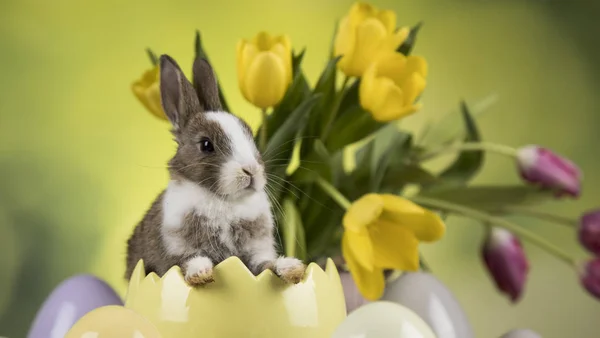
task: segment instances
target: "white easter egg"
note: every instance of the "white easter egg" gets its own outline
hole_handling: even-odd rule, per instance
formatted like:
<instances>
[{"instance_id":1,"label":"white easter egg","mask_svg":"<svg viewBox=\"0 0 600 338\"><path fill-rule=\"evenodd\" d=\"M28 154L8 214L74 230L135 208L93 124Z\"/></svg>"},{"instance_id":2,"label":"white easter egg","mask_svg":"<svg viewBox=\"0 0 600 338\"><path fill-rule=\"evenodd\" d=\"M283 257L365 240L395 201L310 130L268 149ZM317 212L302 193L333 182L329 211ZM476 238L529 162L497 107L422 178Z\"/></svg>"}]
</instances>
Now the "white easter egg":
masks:
<instances>
[{"instance_id":1,"label":"white easter egg","mask_svg":"<svg viewBox=\"0 0 600 338\"><path fill-rule=\"evenodd\" d=\"M380 301L370 303L358 308L350 314L338 327L331 337L334 338L353 338L357 337L364 338L436 338L433 332L423 320L411 310L403 306L390 302Z\"/></svg>"},{"instance_id":2,"label":"white easter egg","mask_svg":"<svg viewBox=\"0 0 600 338\"><path fill-rule=\"evenodd\" d=\"M450 291L435 277L431 274L423 272L412 272L403 274L395 280L388 282L382 300L388 301L400 304L410 309L424 320L434 332L438 338L473 338L474 334L466 315L457 301Z\"/></svg>"}]
</instances>

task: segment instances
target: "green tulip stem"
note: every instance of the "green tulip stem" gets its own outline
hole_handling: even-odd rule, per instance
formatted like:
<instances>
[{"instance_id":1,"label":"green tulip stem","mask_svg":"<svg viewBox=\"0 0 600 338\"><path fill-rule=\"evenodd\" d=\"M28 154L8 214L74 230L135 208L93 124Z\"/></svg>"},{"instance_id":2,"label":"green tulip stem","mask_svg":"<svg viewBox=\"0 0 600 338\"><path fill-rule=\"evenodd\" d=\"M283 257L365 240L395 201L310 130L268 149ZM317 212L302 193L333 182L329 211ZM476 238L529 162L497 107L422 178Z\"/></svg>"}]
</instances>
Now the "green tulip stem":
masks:
<instances>
[{"instance_id":1,"label":"green tulip stem","mask_svg":"<svg viewBox=\"0 0 600 338\"><path fill-rule=\"evenodd\" d=\"M266 108L261 109L262 117L262 122L260 130L260 135L259 146L262 152L266 151L267 139L267 113Z\"/></svg>"},{"instance_id":2,"label":"green tulip stem","mask_svg":"<svg viewBox=\"0 0 600 338\"><path fill-rule=\"evenodd\" d=\"M419 162L423 162L434 158L440 155L451 152L474 151L484 151L491 152L510 157L515 158L517 155L517 150L509 146L499 144L483 142L469 142L465 143L461 143L452 145L447 145L431 151L419 156L418 159Z\"/></svg>"},{"instance_id":3,"label":"green tulip stem","mask_svg":"<svg viewBox=\"0 0 600 338\"><path fill-rule=\"evenodd\" d=\"M331 111L328 117L328 119L323 130L321 134L321 140L324 142L328 136L332 127L334 121L338 113L341 102L344 96L345 90L349 82L350 77L345 75L343 81L342 85L336 97Z\"/></svg>"},{"instance_id":4,"label":"green tulip stem","mask_svg":"<svg viewBox=\"0 0 600 338\"><path fill-rule=\"evenodd\" d=\"M577 220L563 216L557 215L551 213L547 213L542 211L533 210L529 208L517 206L511 206L509 207L505 207L500 209L500 211L527 216L550 222L561 225L574 228L579 226L579 222Z\"/></svg>"},{"instance_id":5,"label":"green tulip stem","mask_svg":"<svg viewBox=\"0 0 600 338\"><path fill-rule=\"evenodd\" d=\"M409 198L414 202L423 206L435 209L440 209L445 211L463 215L464 216L481 221L485 224L498 226L512 232L515 235L535 245L551 254L564 262L570 266L577 267L577 261L570 255L558 247L533 233L509 221L499 217L493 216L477 210L448 202L431 198L416 196Z\"/></svg>"},{"instance_id":6,"label":"green tulip stem","mask_svg":"<svg viewBox=\"0 0 600 338\"><path fill-rule=\"evenodd\" d=\"M339 204L339 206L346 210L350 207L351 203L348 199L331 184L321 177L317 177L316 181L317 185L334 200Z\"/></svg>"}]
</instances>

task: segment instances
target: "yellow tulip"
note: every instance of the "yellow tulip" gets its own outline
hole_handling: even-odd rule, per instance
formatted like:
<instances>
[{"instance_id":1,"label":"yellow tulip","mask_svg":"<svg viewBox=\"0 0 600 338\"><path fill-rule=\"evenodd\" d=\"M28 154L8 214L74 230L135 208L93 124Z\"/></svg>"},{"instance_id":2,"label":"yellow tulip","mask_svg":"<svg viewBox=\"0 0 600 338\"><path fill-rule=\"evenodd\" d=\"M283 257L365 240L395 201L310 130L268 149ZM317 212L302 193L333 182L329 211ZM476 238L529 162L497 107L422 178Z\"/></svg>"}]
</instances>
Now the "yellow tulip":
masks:
<instances>
[{"instance_id":1,"label":"yellow tulip","mask_svg":"<svg viewBox=\"0 0 600 338\"><path fill-rule=\"evenodd\" d=\"M372 114L374 119L381 122L396 120L416 112L422 105L414 103L426 86L427 66L426 60L419 56L407 56L396 52L384 56L378 61L370 65L362 77L359 90L359 95L361 106Z\"/></svg>"},{"instance_id":2,"label":"yellow tulip","mask_svg":"<svg viewBox=\"0 0 600 338\"><path fill-rule=\"evenodd\" d=\"M164 120L168 120L162 108L159 81L160 74L158 65L143 74L141 78L134 82L131 87L134 94L143 105L155 116Z\"/></svg>"},{"instance_id":3,"label":"yellow tulip","mask_svg":"<svg viewBox=\"0 0 600 338\"><path fill-rule=\"evenodd\" d=\"M357 2L351 8L348 14L340 21L334 43L334 56L342 56L338 64L339 68L348 76L361 76L370 64L383 55L393 52L405 41L408 36L410 30L407 26L396 30L396 14L389 10L380 10L373 6L365 3Z\"/></svg>"},{"instance_id":4,"label":"yellow tulip","mask_svg":"<svg viewBox=\"0 0 600 338\"><path fill-rule=\"evenodd\" d=\"M387 194L367 194L356 201L348 208L343 219L344 231L342 242L342 253L355 282L362 295L369 300L376 300L382 296L385 285L383 269L391 269L407 271L416 271L419 267L419 259L418 246L419 241L430 242L439 240L445 234L445 224L436 214L398 196Z\"/></svg>"},{"instance_id":5,"label":"yellow tulip","mask_svg":"<svg viewBox=\"0 0 600 338\"><path fill-rule=\"evenodd\" d=\"M291 43L288 37L284 35L280 36L272 36L265 32L260 32L251 41L243 40L239 41L237 47L237 65L238 83L241 91L246 100L259 108L264 109L271 107L280 102L292 80L292 64Z\"/></svg>"}]
</instances>

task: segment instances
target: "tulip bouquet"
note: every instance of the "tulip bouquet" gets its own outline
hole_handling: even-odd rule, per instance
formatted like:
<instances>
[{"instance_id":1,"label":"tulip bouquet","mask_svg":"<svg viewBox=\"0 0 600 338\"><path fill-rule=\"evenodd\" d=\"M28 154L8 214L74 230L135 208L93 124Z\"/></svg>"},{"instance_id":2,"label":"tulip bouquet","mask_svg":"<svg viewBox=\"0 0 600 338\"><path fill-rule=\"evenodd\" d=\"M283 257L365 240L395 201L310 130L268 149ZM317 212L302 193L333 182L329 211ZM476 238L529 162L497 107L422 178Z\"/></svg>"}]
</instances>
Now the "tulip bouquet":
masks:
<instances>
[{"instance_id":1,"label":"tulip bouquet","mask_svg":"<svg viewBox=\"0 0 600 338\"><path fill-rule=\"evenodd\" d=\"M355 3L336 26L329 59L319 77L312 84L303 71L302 62L306 50L293 51L290 39L286 35L275 36L262 32L249 40L241 40L237 46L237 69L239 88L244 98L262 111L262 122L255 134L256 143L263 154L268 174L268 193L272 201L283 253L309 261L320 261L326 257L338 258L339 268L348 270L361 295L368 300L380 299L386 286L386 275L391 271L414 271L427 268L419 252L419 242L435 242L445 234L444 218L449 215L459 215L477 220L489 230L482 246L483 260L499 290L515 301L521 297L529 266L520 240L529 241L577 269L587 290L600 298L600 259L582 264L559 248L506 217L512 214L527 214L580 227L580 241L593 253L600 254L600 213L589 213L579 223L536 211L532 208L545 201L579 196L582 175L574 163L540 146L525 146L518 149L482 141L476 118L490 103L490 99L471 105L464 102L419 133L403 129L398 123L402 118L420 112L420 98L426 88L428 69L426 58L413 54L421 24L398 28L396 13L363 3ZM478 174L488 153L497 153L514 162L523 179L520 185L471 185L471 180ZM153 115L166 120L160 101L158 82L159 71L154 52L148 50L153 67L132 85L133 93ZM456 154L455 161L441 171L426 169L426 162L448 153ZM195 43L195 54L209 60L198 31ZM220 95L224 109L243 118L243 114L230 107L221 88Z\"/></svg>"}]
</instances>

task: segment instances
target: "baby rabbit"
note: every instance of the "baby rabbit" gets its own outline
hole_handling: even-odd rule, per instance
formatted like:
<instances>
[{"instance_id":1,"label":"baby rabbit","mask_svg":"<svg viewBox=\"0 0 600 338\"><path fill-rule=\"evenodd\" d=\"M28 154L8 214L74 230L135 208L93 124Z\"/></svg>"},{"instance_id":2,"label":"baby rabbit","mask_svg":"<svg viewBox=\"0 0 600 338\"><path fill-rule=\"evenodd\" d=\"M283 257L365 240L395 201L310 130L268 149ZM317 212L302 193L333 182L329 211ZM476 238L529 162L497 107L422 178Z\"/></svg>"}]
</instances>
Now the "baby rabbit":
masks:
<instances>
[{"instance_id":1,"label":"baby rabbit","mask_svg":"<svg viewBox=\"0 0 600 338\"><path fill-rule=\"evenodd\" d=\"M232 114L222 111L215 74L207 61L201 58L195 59L193 67L193 85L188 81L175 61L167 55L161 55L160 60L160 89L163 108L172 125L172 133L177 144L177 151L169 163L170 182L165 190L161 192L134 231L127 244L126 272L125 277L129 280L138 260L143 259L147 273L154 272L161 276L174 265L180 266L188 284L194 286L203 285L213 281L212 267L230 256L238 256L255 275L266 269L270 269L284 281L290 283L299 283L305 271L305 265L297 258L277 257L273 233L274 223L268 196L265 191L266 179L263 161L253 139L252 132L246 123Z\"/></svg>"}]
</instances>

